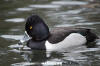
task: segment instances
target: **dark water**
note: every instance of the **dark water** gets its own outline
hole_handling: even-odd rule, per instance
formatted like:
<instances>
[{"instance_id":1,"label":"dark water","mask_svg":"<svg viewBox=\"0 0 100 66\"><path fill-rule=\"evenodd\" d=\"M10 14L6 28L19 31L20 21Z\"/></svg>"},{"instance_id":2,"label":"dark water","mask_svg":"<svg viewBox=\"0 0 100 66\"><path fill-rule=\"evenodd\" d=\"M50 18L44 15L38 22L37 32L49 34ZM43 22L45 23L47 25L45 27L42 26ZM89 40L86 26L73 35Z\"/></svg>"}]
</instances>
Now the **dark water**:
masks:
<instances>
[{"instance_id":1,"label":"dark water","mask_svg":"<svg viewBox=\"0 0 100 66\"><path fill-rule=\"evenodd\" d=\"M100 41L99 39L97 43L97 47L93 48L87 48L84 46L79 47L75 50L70 52L52 52L38 51L34 50L34 51L27 50L23 50L19 51L19 49L17 48L22 47L18 45L19 40L21 40L24 34L24 30L25 20L28 16L34 13L40 15L46 22L50 28L55 27L72 27L70 26L77 27L85 27L94 29L95 32L100 36L100 16L100 1L98 0L0 0L0 66L32 66L36 65L41 66L48 66L48 65L52 66L56 65L54 66L100 66Z\"/></svg>"}]
</instances>

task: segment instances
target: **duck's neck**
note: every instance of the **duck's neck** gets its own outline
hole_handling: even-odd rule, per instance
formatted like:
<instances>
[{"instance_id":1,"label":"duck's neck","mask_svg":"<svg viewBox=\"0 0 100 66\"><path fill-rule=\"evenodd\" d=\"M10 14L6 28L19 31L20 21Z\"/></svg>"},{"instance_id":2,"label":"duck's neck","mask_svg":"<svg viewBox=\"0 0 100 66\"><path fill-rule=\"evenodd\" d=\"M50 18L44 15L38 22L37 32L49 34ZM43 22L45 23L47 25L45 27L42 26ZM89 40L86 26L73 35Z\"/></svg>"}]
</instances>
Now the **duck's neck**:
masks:
<instances>
[{"instance_id":1,"label":"duck's neck","mask_svg":"<svg viewBox=\"0 0 100 66\"><path fill-rule=\"evenodd\" d=\"M32 49L41 50L45 50L46 49L45 44L45 40L43 41L35 41L31 39L27 42L27 46L31 48Z\"/></svg>"}]
</instances>

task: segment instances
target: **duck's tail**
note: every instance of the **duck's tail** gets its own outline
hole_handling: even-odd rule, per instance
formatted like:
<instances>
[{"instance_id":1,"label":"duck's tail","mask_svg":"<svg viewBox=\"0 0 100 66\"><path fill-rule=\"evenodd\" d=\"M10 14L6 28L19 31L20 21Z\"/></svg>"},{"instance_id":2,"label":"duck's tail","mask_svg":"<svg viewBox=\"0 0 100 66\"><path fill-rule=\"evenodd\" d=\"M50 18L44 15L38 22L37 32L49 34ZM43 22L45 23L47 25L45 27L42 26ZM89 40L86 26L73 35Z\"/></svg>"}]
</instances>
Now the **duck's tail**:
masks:
<instances>
[{"instance_id":1,"label":"duck's tail","mask_svg":"<svg viewBox=\"0 0 100 66\"><path fill-rule=\"evenodd\" d=\"M94 42L97 38L98 39L100 38L94 33L93 32L91 29L86 29L86 35L85 35L87 40L87 44L88 43Z\"/></svg>"}]
</instances>

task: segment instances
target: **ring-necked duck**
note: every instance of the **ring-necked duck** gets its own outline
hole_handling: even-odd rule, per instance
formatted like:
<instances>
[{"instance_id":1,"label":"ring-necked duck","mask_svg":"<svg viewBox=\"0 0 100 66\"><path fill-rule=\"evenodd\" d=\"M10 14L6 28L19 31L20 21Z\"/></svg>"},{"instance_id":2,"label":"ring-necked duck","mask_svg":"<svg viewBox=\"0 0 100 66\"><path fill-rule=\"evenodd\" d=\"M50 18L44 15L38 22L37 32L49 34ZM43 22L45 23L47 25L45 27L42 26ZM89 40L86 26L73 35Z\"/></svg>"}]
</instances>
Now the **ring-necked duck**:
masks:
<instances>
[{"instance_id":1,"label":"ring-necked duck","mask_svg":"<svg viewBox=\"0 0 100 66\"><path fill-rule=\"evenodd\" d=\"M37 15L32 15L29 17L28 18L26 22L25 29L27 33L31 38L28 42L27 45L29 47L32 49L46 50L50 49L48 50L54 50L65 49L72 46L83 45L81 44L89 43L95 41L98 37L90 30L92 29L82 28L72 28L68 27L70 28L66 27L56 27L50 30L49 29L47 25L45 24L44 20Z\"/></svg>"}]
</instances>

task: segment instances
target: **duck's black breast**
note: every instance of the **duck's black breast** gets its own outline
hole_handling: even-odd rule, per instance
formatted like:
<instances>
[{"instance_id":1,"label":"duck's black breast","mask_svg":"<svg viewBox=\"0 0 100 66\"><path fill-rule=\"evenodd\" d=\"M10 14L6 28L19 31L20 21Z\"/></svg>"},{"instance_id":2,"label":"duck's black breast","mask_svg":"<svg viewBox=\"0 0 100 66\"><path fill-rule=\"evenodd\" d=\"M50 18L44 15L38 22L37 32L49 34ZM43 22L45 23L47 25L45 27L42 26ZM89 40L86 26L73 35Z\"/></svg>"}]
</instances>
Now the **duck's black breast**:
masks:
<instances>
[{"instance_id":1,"label":"duck's black breast","mask_svg":"<svg viewBox=\"0 0 100 66\"><path fill-rule=\"evenodd\" d=\"M27 42L27 46L31 48L31 49L40 50L45 50L46 49L45 45L45 41L34 41L31 39Z\"/></svg>"},{"instance_id":2,"label":"duck's black breast","mask_svg":"<svg viewBox=\"0 0 100 66\"><path fill-rule=\"evenodd\" d=\"M51 35L48 40L50 43L55 44L62 41L68 36L72 33L79 33L84 36L86 37L87 41L88 43L88 41L92 42L93 41L97 38L98 38L95 34L90 31L90 29L84 28L79 28L65 27L56 27L50 30Z\"/></svg>"}]
</instances>

